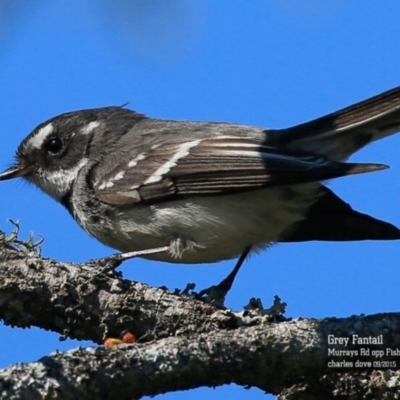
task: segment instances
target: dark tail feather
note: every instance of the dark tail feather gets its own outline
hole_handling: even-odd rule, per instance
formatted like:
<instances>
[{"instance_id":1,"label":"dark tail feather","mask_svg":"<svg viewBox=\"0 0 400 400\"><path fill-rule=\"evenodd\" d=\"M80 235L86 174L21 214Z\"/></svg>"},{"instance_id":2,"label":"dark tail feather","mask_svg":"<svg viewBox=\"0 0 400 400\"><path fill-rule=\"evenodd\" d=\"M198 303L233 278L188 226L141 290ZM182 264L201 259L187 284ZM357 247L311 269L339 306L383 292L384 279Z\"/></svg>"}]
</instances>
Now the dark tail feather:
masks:
<instances>
[{"instance_id":1,"label":"dark tail feather","mask_svg":"<svg viewBox=\"0 0 400 400\"><path fill-rule=\"evenodd\" d=\"M393 89L333 113L299 125L283 129L267 132L270 146L289 145L293 148L309 151L328 156L331 160L342 161L346 159L352 154L369 143L400 131L400 86Z\"/></svg>"},{"instance_id":2,"label":"dark tail feather","mask_svg":"<svg viewBox=\"0 0 400 400\"><path fill-rule=\"evenodd\" d=\"M297 242L317 240L320 241L349 241L372 240L391 240L400 239L400 230L392 224L379 220L367 215L354 210L347 204L326 187L322 186L322 194L318 201L311 207L307 214L305 219L297 223L291 232L283 239L279 242Z\"/></svg>"}]
</instances>

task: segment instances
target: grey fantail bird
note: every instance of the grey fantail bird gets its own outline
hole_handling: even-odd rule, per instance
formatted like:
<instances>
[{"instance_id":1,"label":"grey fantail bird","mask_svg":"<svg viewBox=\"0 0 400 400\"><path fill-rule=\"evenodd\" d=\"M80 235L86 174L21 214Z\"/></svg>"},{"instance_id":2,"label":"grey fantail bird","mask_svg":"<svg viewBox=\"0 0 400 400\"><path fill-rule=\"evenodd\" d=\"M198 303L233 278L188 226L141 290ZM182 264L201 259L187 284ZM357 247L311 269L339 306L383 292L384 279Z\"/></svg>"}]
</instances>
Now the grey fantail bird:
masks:
<instances>
[{"instance_id":1,"label":"grey fantail bird","mask_svg":"<svg viewBox=\"0 0 400 400\"><path fill-rule=\"evenodd\" d=\"M400 239L400 230L392 225L355 211L321 183L331 178L386 169L386 165L374 164L346 163L349 156L369 143L400 131L400 87L307 123L284 129L274 130L228 123L178 121L154 119L121 107L108 107L70 112L53 118L41 124L21 142L17 151L15 164L0 174L0 181L23 176L66 207L81 227L104 244L124 252L169 246L167 251L145 255L151 259L179 263L209 263L236 257L245 252L262 249L274 243L319 240L340 241L373 239L378 240Z\"/></svg>"}]
</instances>

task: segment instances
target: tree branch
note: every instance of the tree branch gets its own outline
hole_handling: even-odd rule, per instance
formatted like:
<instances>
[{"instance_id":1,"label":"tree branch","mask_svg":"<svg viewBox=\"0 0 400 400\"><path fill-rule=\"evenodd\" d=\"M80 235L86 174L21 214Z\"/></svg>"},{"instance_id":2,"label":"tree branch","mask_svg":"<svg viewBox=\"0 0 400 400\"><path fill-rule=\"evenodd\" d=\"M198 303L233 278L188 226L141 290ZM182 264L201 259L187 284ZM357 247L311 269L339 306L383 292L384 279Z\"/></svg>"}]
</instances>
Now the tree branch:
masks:
<instances>
[{"instance_id":1,"label":"tree branch","mask_svg":"<svg viewBox=\"0 0 400 400\"><path fill-rule=\"evenodd\" d=\"M0 317L6 325L22 327L36 326L81 340L90 340L101 344L106 336L118 336L122 330L128 329L139 338L145 336L147 341L152 339L170 336L204 332L216 327L214 322L210 321L210 316L216 311L215 307L187 297L174 295L161 288L151 288L144 284L121 279L118 274L113 273L105 274L100 271L100 267L62 263L49 259L27 256L21 253L0 246Z\"/></svg>"},{"instance_id":2,"label":"tree branch","mask_svg":"<svg viewBox=\"0 0 400 400\"><path fill-rule=\"evenodd\" d=\"M172 337L144 344L118 346L110 349L100 348L77 349L62 353L55 353L34 363L13 366L0 372L1 399L33 399L37 398L68 399L129 399L204 386L217 386L233 382L246 387L255 386L270 393L286 393L292 399L334 398L339 399L359 399L396 398L383 396L390 394L397 395L397 388L400 383L398 371L357 371L353 369L336 371L327 367L326 347L321 336L325 329L337 328L345 322L325 322L302 320L269 325L241 328L231 331L221 331L210 334L191 335L187 337Z\"/></svg>"},{"instance_id":3,"label":"tree branch","mask_svg":"<svg viewBox=\"0 0 400 400\"><path fill-rule=\"evenodd\" d=\"M106 335L117 335L123 330L128 329L141 339L139 343L111 348L80 349L51 355L31 364L15 365L0 371L0 399L92 399L128 399L202 386L216 386L233 382L246 387L255 386L269 393L280 394L281 398L300 399L328 398L343 399L357 399L396 398L400 384L397 364L374 365L379 359L373 355L358 357L338 357L328 353L332 349L357 351L368 346L353 343L347 346L329 344L328 336L351 339L356 334L363 338L383 335L384 343L370 346L373 350L400 349L400 314L386 314L340 319L300 320L269 324L268 317L252 312L235 313L229 310L223 310L188 297L175 295L164 290L125 280L113 273L105 274L92 266L67 264L25 255L0 244L0 317L6 324L24 327L33 325L75 338L92 340L100 344ZM329 360L339 361L343 359L354 362L358 360L371 363L371 368L345 367L329 367ZM384 361L388 363L397 362L399 356L389 356L385 354ZM393 367L396 371L383 371L384 365Z\"/></svg>"}]
</instances>

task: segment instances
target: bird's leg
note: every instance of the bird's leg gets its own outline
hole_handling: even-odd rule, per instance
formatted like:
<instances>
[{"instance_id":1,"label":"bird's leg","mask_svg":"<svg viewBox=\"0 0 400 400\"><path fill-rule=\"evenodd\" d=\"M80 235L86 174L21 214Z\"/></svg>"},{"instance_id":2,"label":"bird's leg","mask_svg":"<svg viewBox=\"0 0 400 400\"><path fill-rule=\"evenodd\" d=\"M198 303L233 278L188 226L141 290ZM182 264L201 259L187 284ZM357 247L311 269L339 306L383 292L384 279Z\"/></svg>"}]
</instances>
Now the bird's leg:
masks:
<instances>
[{"instance_id":1,"label":"bird's leg","mask_svg":"<svg viewBox=\"0 0 400 400\"><path fill-rule=\"evenodd\" d=\"M184 239L180 237L174 237L168 246L164 246L156 248L153 248L130 252L123 253L119 253L99 259L89 261L101 267L102 272L106 272L110 270L114 270L122 264L126 260L147 255L152 254L163 252L168 252L172 257L176 258L180 258L183 252L188 250L192 250L196 245L196 243L190 240Z\"/></svg>"},{"instance_id":2,"label":"bird's leg","mask_svg":"<svg viewBox=\"0 0 400 400\"><path fill-rule=\"evenodd\" d=\"M95 263L100 266L103 272L110 270L114 270L118 267L125 261L136 257L140 257L145 255L158 253L168 251L170 250L170 246L165 246L161 247L149 249L146 249L132 252L120 253L115 254L100 259L94 260L89 261Z\"/></svg>"},{"instance_id":3,"label":"bird's leg","mask_svg":"<svg viewBox=\"0 0 400 400\"><path fill-rule=\"evenodd\" d=\"M224 279L217 285L210 286L210 287L199 292L198 295L207 302L214 304L221 307L224 307L225 298L232 286L236 276L245 260L250 252L252 246L248 246L243 252L237 262L235 266L228 276Z\"/></svg>"}]
</instances>

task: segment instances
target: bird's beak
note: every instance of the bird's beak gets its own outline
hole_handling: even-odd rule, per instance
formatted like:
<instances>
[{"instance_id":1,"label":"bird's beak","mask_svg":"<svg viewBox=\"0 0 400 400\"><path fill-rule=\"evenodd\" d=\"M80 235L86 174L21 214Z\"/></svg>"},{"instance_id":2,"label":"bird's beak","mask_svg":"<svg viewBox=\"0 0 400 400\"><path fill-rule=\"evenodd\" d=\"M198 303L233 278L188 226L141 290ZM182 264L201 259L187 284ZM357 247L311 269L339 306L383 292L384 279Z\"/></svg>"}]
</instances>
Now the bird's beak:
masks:
<instances>
[{"instance_id":1,"label":"bird's beak","mask_svg":"<svg viewBox=\"0 0 400 400\"><path fill-rule=\"evenodd\" d=\"M19 164L15 164L17 165L12 166L4 171L4 172L0 173L0 181L5 180L21 177L23 177L29 174L33 171L34 167L32 166L25 165Z\"/></svg>"}]
</instances>

